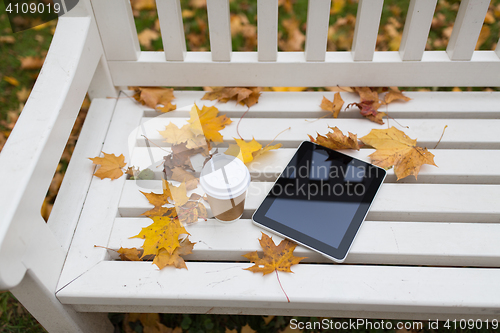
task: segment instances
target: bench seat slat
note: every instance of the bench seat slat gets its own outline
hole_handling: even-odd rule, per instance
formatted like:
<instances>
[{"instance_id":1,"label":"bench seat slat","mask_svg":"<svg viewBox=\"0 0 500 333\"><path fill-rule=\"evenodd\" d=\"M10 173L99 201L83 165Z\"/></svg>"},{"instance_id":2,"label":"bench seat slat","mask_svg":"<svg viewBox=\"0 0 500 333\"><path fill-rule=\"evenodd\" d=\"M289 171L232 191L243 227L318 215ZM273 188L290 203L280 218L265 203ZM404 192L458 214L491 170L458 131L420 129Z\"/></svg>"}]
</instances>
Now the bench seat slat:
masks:
<instances>
[{"instance_id":1,"label":"bench seat slat","mask_svg":"<svg viewBox=\"0 0 500 333\"><path fill-rule=\"evenodd\" d=\"M346 263L421 265L458 266L476 266L496 267L500 266L500 244L495 240L500 231L500 224L486 223L477 224L470 223L407 222L365 221L359 232L346 260ZM213 219L188 225L186 229L190 234L190 240L196 243L193 254L185 256L185 260L210 261L239 261L244 260L241 256L249 252L262 251L258 241L262 231L272 237L277 245L283 238L257 226L249 219L243 219L227 226ZM150 218L116 218L108 245L112 249L141 247L144 241L137 238L131 238L153 222ZM320 262L334 264L331 260L303 246L298 246L293 253L297 256L308 258L302 262ZM114 259L118 259L117 252L109 251L110 256Z\"/></svg>"},{"instance_id":2,"label":"bench seat slat","mask_svg":"<svg viewBox=\"0 0 500 333\"><path fill-rule=\"evenodd\" d=\"M430 149L429 151L435 155L434 161L438 167L423 165L418 175L418 180L411 176L399 180L398 183L457 183L500 184L500 170L490 166L495 165L500 165L500 150L447 149ZM259 156L247 165L253 180L264 181L274 181L279 175L292 157L296 150L292 148L281 148ZM143 169L150 168L155 174L155 180L163 177L163 156L169 155L171 151L170 147L163 148L154 147L137 147L132 157L130 164ZM345 154L370 162L369 155L376 150L370 149L363 149L359 151L351 150L341 150ZM195 170L201 170L204 160L203 156L199 155L192 158L192 164ZM385 183L396 183L396 178L393 167L388 172ZM222 152L226 149L222 148L218 152ZM199 176L198 171L194 175Z\"/></svg>"},{"instance_id":3,"label":"bench seat slat","mask_svg":"<svg viewBox=\"0 0 500 333\"><path fill-rule=\"evenodd\" d=\"M412 221L468 222L500 222L500 207L497 203L500 196L500 185L446 184L389 184L382 186L367 215L367 220ZM136 217L153 207L138 190L161 192L162 182L158 180L140 181L126 181L119 205L119 214L124 217ZM244 218L249 218L258 207L273 185L273 182L251 182L245 203ZM198 188L196 192L202 194L204 193Z\"/></svg>"},{"instance_id":4,"label":"bench seat slat","mask_svg":"<svg viewBox=\"0 0 500 333\"><path fill-rule=\"evenodd\" d=\"M465 120L455 119L404 119L404 125L410 127L402 129L410 138L418 140L417 144L422 147L433 148L439 140L445 126L448 126L444 136L439 144L439 148L468 149L472 148L481 149L500 149L500 119L469 119ZM317 132L324 135L329 131L327 126L336 126L346 134L349 130L360 137L368 134L374 128L384 129L388 127L375 124L365 119L308 119L310 120L286 118L270 118L265 120L250 118L241 120L239 128L240 135L248 140L253 137L264 145L272 141L278 133L289 127L292 129L283 132L277 139L285 148L297 148L301 141L308 140L308 134L315 136ZM163 138L158 132L171 122L180 127L187 124L187 118L178 118L159 117L155 118L143 118L142 123L144 134L154 143L161 146L166 145ZM234 143L233 138L239 138L236 129L237 119L232 118L233 123L219 132L227 142ZM146 146L140 132L137 137L139 146ZM390 126L397 126L396 122L390 122Z\"/></svg>"},{"instance_id":5,"label":"bench seat slat","mask_svg":"<svg viewBox=\"0 0 500 333\"><path fill-rule=\"evenodd\" d=\"M338 310L386 312L386 316L393 312L403 312L412 318L434 313L432 319L443 314L469 315L480 313L482 318L497 318L500 305L500 291L496 288L500 275L500 269L474 268L447 268L383 266L300 264L293 267L294 274L280 274L280 280L290 299L289 304L274 275L263 276L243 269L251 265L247 263L188 263L188 270L169 268L159 271L156 266L146 262L135 262L105 261L98 264L74 282L58 292L57 296L63 304L84 305L97 305L93 310L99 309L99 305L113 305L117 308L127 299L127 305L135 305L138 311L150 312L167 306L186 307L237 307L240 314L245 313L246 308L277 308L288 309L295 315L303 314L300 309L316 310L334 317ZM430 317L420 318L427 321Z\"/></svg>"}]
</instances>

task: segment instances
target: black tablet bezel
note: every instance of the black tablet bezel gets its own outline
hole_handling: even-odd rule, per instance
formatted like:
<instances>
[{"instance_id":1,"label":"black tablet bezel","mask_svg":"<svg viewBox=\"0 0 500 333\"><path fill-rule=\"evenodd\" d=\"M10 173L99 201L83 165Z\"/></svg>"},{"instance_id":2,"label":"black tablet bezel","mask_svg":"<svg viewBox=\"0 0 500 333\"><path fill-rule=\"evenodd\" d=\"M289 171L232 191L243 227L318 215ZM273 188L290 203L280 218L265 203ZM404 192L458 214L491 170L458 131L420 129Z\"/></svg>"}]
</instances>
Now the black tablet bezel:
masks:
<instances>
[{"instance_id":1,"label":"black tablet bezel","mask_svg":"<svg viewBox=\"0 0 500 333\"><path fill-rule=\"evenodd\" d=\"M276 198L270 196L272 188L252 217L254 223L280 235L295 241L298 243L317 251L331 259L337 262L343 262L351 246L360 227L366 216L376 194L385 179L386 173L384 169L334 150L324 147L308 141L304 141L300 145L296 152L287 165L284 170L288 167L291 161L299 154L304 154L306 150L311 150L318 149L325 150L330 153L337 154L354 159L363 164L368 168L377 168L376 172L370 172L372 180L338 248L333 247L266 216L267 212ZM273 186L276 186L276 182L282 177L281 173Z\"/></svg>"}]
</instances>

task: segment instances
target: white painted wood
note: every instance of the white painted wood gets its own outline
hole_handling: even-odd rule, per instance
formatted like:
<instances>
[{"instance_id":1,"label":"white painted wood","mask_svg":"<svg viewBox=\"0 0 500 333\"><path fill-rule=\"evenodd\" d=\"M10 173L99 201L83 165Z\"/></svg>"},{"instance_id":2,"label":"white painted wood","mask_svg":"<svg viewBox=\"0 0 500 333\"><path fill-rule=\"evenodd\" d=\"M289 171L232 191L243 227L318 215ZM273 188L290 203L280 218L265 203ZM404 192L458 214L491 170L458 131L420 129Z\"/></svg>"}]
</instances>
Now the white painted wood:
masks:
<instances>
[{"instance_id":1,"label":"white painted wood","mask_svg":"<svg viewBox=\"0 0 500 333\"><path fill-rule=\"evenodd\" d=\"M125 298L139 310L170 306L183 307L203 307L209 310L216 307L235 308L233 313L245 313L246 309L267 308L281 308L297 315L303 314L301 309L317 310L335 317L337 310L358 311L357 316L363 319L362 310L385 313L385 317L390 317L394 311L416 317L433 311L435 317L441 314L474 315L496 318L499 307L499 291L496 287L500 274L498 269L451 268L339 265L298 265L293 267L294 274L280 274L280 280L290 299L289 304L275 277L271 274L264 276L243 270L251 265L247 263L188 263L188 270L180 269L157 270L156 266L146 262L133 263L112 261L100 263L69 286L58 292L58 297L64 304L83 304L112 305L117 310Z\"/></svg>"},{"instance_id":2,"label":"white painted wood","mask_svg":"<svg viewBox=\"0 0 500 333\"><path fill-rule=\"evenodd\" d=\"M180 3L180 0L166 0L162 1L157 1L156 4L158 12L158 17L160 25L161 33L165 55L167 61L183 61L186 54L186 46L182 16L182 11Z\"/></svg>"},{"instance_id":3,"label":"white painted wood","mask_svg":"<svg viewBox=\"0 0 500 333\"><path fill-rule=\"evenodd\" d=\"M460 223L365 221L360 230L346 259L346 263L418 265L467 266L499 267L500 245L495 240L500 230L500 225L492 223ZM252 223L251 219L244 219L227 226L213 219L194 223L186 226L191 241L196 242L193 253L184 258L190 261L240 261L242 255L255 251L262 251L258 242L263 229ZM152 219L143 218L117 218L107 246L112 249L140 247L145 240L129 237L139 234L141 229L151 224ZM298 246L294 251L294 256L307 257L303 262L313 262L332 263L331 260L303 246ZM272 236L275 243L279 243L283 238L266 231L268 235ZM120 257L115 251L109 251L110 256L116 260Z\"/></svg>"},{"instance_id":4,"label":"white painted wood","mask_svg":"<svg viewBox=\"0 0 500 333\"><path fill-rule=\"evenodd\" d=\"M494 72L500 72L500 60L495 51L475 51L471 61L463 62L451 61L445 51L425 51L421 61L410 62L402 61L397 51L375 52L372 61L354 61L351 52L327 52L325 62L305 62L304 52L279 52L276 64L269 66L265 63L259 63L257 52L233 52L230 64L212 62L210 52L188 52L184 62L180 63L165 62L163 52L142 52L138 61L109 61L113 81L117 86L138 85L165 86L311 86L315 87L334 86L500 86L500 76L490 74ZM352 75L352 73L364 73L364 75Z\"/></svg>"},{"instance_id":5,"label":"white painted wood","mask_svg":"<svg viewBox=\"0 0 500 333\"><path fill-rule=\"evenodd\" d=\"M399 52L403 61L417 61L421 60L427 41L433 17L437 2L437 0L423 1L411 0L409 6L401 41Z\"/></svg>"},{"instance_id":6,"label":"white painted wood","mask_svg":"<svg viewBox=\"0 0 500 333\"><path fill-rule=\"evenodd\" d=\"M500 222L500 208L496 204L500 195L500 185L459 184L396 184L386 183L380 190L367 215L367 220L408 221L473 222L489 222L496 223ZM126 182L119 204L120 215L124 217L136 217L153 207L139 191L153 190L161 191L161 180L156 180L136 182ZM272 187L273 182L252 182L248 191L243 218L250 218Z\"/></svg>"},{"instance_id":7,"label":"white painted wood","mask_svg":"<svg viewBox=\"0 0 500 333\"><path fill-rule=\"evenodd\" d=\"M446 50L451 60L459 61L470 60L474 52L474 51L486 13L488 9L490 2L489 0L465 0L461 1L451 36Z\"/></svg>"},{"instance_id":8,"label":"white painted wood","mask_svg":"<svg viewBox=\"0 0 500 333\"><path fill-rule=\"evenodd\" d=\"M91 0L92 5L99 32L105 52L107 60L137 60L140 53L140 47L134 20L130 3L128 0Z\"/></svg>"},{"instance_id":9,"label":"white painted wood","mask_svg":"<svg viewBox=\"0 0 500 333\"><path fill-rule=\"evenodd\" d=\"M326 53L328 32L330 13L331 0L310 0L308 3L307 22L305 52L306 61L324 61Z\"/></svg>"},{"instance_id":10,"label":"white painted wood","mask_svg":"<svg viewBox=\"0 0 500 333\"><path fill-rule=\"evenodd\" d=\"M433 148L439 140L445 126L448 126L439 145L440 149L498 149L500 145L500 132L496 131L500 125L500 119L469 119L465 120L457 119L404 119L404 125L410 128L403 128L405 133L411 138L418 139L417 144L422 147ZM295 118L269 118L263 121L257 118L244 118L241 122L239 128L240 135L247 140L253 137L260 138L259 142L264 145L270 142L279 133L289 127L290 129L283 132L277 140L287 148L296 148L303 140L309 140L308 134L313 135L317 132L324 135L329 131L328 126L336 126L346 133L349 131L361 137L368 134L374 128L387 128L386 126L378 125L364 119L326 119L309 118L309 121ZM144 126L145 135L154 143L161 146L166 146L164 139L158 132L171 122L180 127L187 123L187 118L179 118L157 117L155 118L144 118L142 122ZM232 119L235 123L220 131L225 141L234 143L233 138L239 138L236 129L236 123L238 119ZM138 135L138 146L144 146L144 139ZM389 121L389 125L402 129L394 122ZM471 136L464 136L464 133L475 133Z\"/></svg>"},{"instance_id":11,"label":"white painted wood","mask_svg":"<svg viewBox=\"0 0 500 333\"><path fill-rule=\"evenodd\" d=\"M116 214L116 210L119 200L119 194L125 182L125 176L115 180L92 178L85 205L82 211L71 245L58 285L59 290L107 257L106 250L99 248L94 248L94 245L106 244ZM130 161L130 155L133 149L133 140L129 140L136 136L137 127L142 114L134 107L136 102L126 98L118 100L114 114L106 136L106 140L102 148L104 152L117 155L123 154L126 162ZM90 159L82 163L88 172L92 172L96 168Z\"/></svg>"},{"instance_id":12,"label":"white painted wood","mask_svg":"<svg viewBox=\"0 0 500 333\"><path fill-rule=\"evenodd\" d=\"M276 61L278 52L277 42L278 38L278 0L257 0L258 18L257 22L258 26L258 60L262 62L266 61Z\"/></svg>"},{"instance_id":13,"label":"white painted wood","mask_svg":"<svg viewBox=\"0 0 500 333\"><path fill-rule=\"evenodd\" d=\"M118 95L118 89L114 86L104 54L100 60L98 64L88 90L88 94L90 99L92 100L96 98L117 97Z\"/></svg>"},{"instance_id":14,"label":"white painted wood","mask_svg":"<svg viewBox=\"0 0 500 333\"><path fill-rule=\"evenodd\" d=\"M418 174L418 181L413 177L407 177L398 181L398 183L437 183L456 184L460 183L477 184L500 184L500 170L490 167L494 165L500 165L500 151L483 149L479 150L465 149L430 149L429 151L435 155L434 161L439 167L424 166ZM295 148L282 148L267 153L258 157L247 165L253 180L262 181L274 181L279 175L295 152ZM161 179L163 175L163 156L168 155L171 150L167 147L163 149L152 147L137 147L131 160L131 164L142 169L150 168L155 174L157 180ZM363 149L359 151L351 150L343 150L342 153L370 162L369 155L375 151L371 149ZM192 158L192 164L195 170L201 170L203 163L203 158ZM396 179L393 169L389 168L385 183L395 183ZM226 148L220 148L218 152L223 152Z\"/></svg>"},{"instance_id":15,"label":"white painted wood","mask_svg":"<svg viewBox=\"0 0 500 333\"><path fill-rule=\"evenodd\" d=\"M207 0L207 9L209 29L210 39L211 59L215 62L227 62L231 61L232 47L230 21L229 0Z\"/></svg>"},{"instance_id":16,"label":"white painted wood","mask_svg":"<svg viewBox=\"0 0 500 333\"><path fill-rule=\"evenodd\" d=\"M64 250L68 251L77 224L80 216L81 210L85 201L90 184L93 177L93 168L89 168L88 162L88 158L100 155L102 147L114 109L117 99L94 99L88 111L84 125L80 133L78 141L82 143L77 145L73 152L70 163L65 173L65 180L61 185L47 224L51 228Z\"/></svg>"},{"instance_id":17,"label":"white painted wood","mask_svg":"<svg viewBox=\"0 0 500 333\"><path fill-rule=\"evenodd\" d=\"M399 121L403 118L457 118L496 119L500 118L500 92L404 92L404 94L412 99L409 103L395 102L383 107L383 111ZM245 118L277 118L281 117L294 118L318 118L326 115L326 111L321 110L320 102L324 96L333 101L334 92L274 92L264 91L259 98L259 102L251 107ZM194 103L198 105L215 105L221 114L225 114L229 117L239 119L248 108L235 102L219 103L214 101L200 100L206 92L198 91L175 91L175 98L176 110L168 113L168 117L189 117L189 113ZM340 94L345 103L343 107L354 102L359 102L359 94L342 92ZM340 113L339 118L361 118L358 108L354 107ZM143 105L145 115L149 117L158 116L162 113L155 111ZM126 91L129 96L133 95L133 91Z\"/></svg>"},{"instance_id":18,"label":"white painted wood","mask_svg":"<svg viewBox=\"0 0 500 333\"><path fill-rule=\"evenodd\" d=\"M102 49L89 17L59 19L57 31L39 77L19 119L0 155L1 182L0 201L0 262L2 267L0 281L0 288L11 288L20 282L27 268L22 263L27 246L37 236L34 232L41 219L31 220L27 216L32 216L34 208L38 215L42 203L83 100L93 72L102 53Z\"/></svg>"},{"instance_id":19,"label":"white painted wood","mask_svg":"<svg viewBox=\"0 0 500 333\"><path fill-rule=\"evenodd\" d=\"M356 61L372 61L375 49L381 16L383 3L383 0L359 0L358 7L352 49L353 59Z\"/></svg>"}]
</instances>

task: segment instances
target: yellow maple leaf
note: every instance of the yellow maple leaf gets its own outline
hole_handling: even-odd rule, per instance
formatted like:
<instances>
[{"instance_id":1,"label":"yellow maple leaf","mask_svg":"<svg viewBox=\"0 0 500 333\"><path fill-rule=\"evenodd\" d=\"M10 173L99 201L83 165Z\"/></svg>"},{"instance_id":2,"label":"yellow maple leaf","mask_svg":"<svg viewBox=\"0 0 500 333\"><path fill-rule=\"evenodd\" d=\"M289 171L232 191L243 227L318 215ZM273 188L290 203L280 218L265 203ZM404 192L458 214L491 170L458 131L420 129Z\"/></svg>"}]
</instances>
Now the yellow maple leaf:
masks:
<instances>
[{"instance_id":1,"label":"yellow maple leaf","mask_svg":"<svg viewBox=\"0 0 500 333\"><path fill-rule=\"evenodd\" d=\"M127 165L124 161L125 158L123 154L117 156L113 154L108 154L103 152L104 157L99 157L89 158L94 164L101 165L99 169L97 169L94 175L102 179L107 178L116 179L122 176L124 171L121 169Z\"/></svg>"},{"instance_id":2,"label":"yellow maple leaf","mask_svg":"<svg viewBox=\"0 0 500 333\"><path fill-rule=\"evenodd\" d=\"M190 118L188 121L191 125L192 131L196 134L203 134L207 140L215 142L223 142L223 136L218 132L226 127L224 126L231 124L232 121L224 115L218 117L218 109L214 106L209 107L203 106L201 110L200 110L195 103L190 112Z\"/></svg>"},{"instance_id":3,"label":"yellow maple leaf","mask_svg":"<svg viewBox=\"0 0 500 333\"><path fill-rule=\"evenodd\" d=\"M327 111L332 112L334 118L337 118L339 114L344 103L343 99L341 97L339 92L338 92L334 94L334 97L333 102L324 97L320 106L323 110Z\"/></svg>"},{"instance_id":4,"label":"yellow maple leaf","mask_svg":"<svg viewBox=\"0 0 500 333\"><path fill-rule=\"evenodd\" d=\"M260 94L261 89L257 87L217 87L211 91L207 92L202 98L202 100L217 100L218 102L225 103L230 100L234 100L238 103L250 107L258 102L261 92Z\"/></svg>"},{"instance_id":5,"label":"yellow maple leaf","mask_svg":"<svg viewBox=\"0 0 500 333\"><path fill-rule=\"evenodd\" d=\"M181 206L185 204L189 199L187 196L186 182L182 182L179 186L175 187L176 186L170 186L171 195L173 200L175 204L175 206Z\"/></svg>"},{"instance_id":6,"label":"yellow maple leaf","mask_svg":"<svg viewBox=\"0 0 500 333\"><path fill-rule=\"evenodd\" d=\"M377 150L370 155L372 163L381 167L386 168L394 166L394 171L398 180L413 174L416 179L420 169L423 164L428 164L437 166L434 162L434 155L425 148L416 146L417 140L411 139L403 132L393 127L389 129L372 129L370 133L359 139L365 144L375 148Z\"/></svg>"},{"instance_id":7,"label":"yellow maple leaf","mask_svg":"<svg viewBox=\"0 0 500 333\"><path fill-rule=\"evenodd\" d=\"M192 243L187 237L180 242L180 246L174 249L173 253L169 253L165 248L161 248L152 263L157 265L160 270L167 266L174 266L177 268L183 268L187 269L184 259L180 256L191 254L195 243Z\"/></svg>"},{"instance_id":8,"label":"yellow maple leaf","mask_svg":"<svg viewBox=\"0 0 500 333\"><path fill-rule=\"evenodd\" d=\"M293 254L294 249L296 248L297 244L287 239L282 240L277 247L272 239L272 238L262 232L262 237L259 241L264 253L263 257L261 259L257 251L248 253L243 256L255 264L247 269L255 273L260 272L264 275L271 273L274 271L292 272L290 266L297 264L307 257L295 257Z\"/></svg>"},{"instance_id":9,"label":"yellow maple leaf","mask_svg":"<svg viewBox=\"0 0 500 333\"><path fill-rule=\"evenodd\" d=\"M147 227L143 228L139 234L130 238L140 238L145 240L142 247L144 250L142 257L149 255L157 255L162 247L170 253L171 255L178 246L179 248L179 236L183 234L189 234L178 219L161 216L154 216L150 217L154 222Z\"/></svg>"},{"instance_id":10,"label":"yellow maple leaf","mask_svg":"<svg viewBox=\"0 0 500 333\"><path fill-rule=\"evenodd\" d=\"M271 150L278 149L282 147L282 145L283 144L279 143L275 145L268 144L263 148L253 153L253 157L254 159L263 154Z\"/></svg>"},{"instance_id":11,"label":"yellow maple leaf","mask_svg":"<svg viewBox=\"0 0 500 333\"><path fill-rule=\"evenodd\" d=\"M316 140L309 134L310 141L325 147L336 150L345 149L353 149L358 150L360 149L358 143L357 139L357 135L356 135L348 131L348 136L344 135L341 130L336 127L329 127L333 132L328 133L324 136L318 134Z\"/></svg>"},{"instance_id":12,"label":"yellow maple leaf","mask_svg":"<svg viewBox=\"0 0 500 333\"><path fill-rule=\"evenodd\" d=\"M165 142L172 144L178 144L186 142L190 140L193 140L195 136L191 130L191 127L187 124L180 128L176 125L171 122L166 126L164 131L159 131L160 135L165 138Z\"/></svg>"},{"instance_id":13,"label":"yellow maple leaf","mask_svg":"<svg viewBox=\"0 0 500 333\"><path fill-rule=\"evenodd\" d=\"M250 142L246 142L242 139L235 139L239 152L237 151L238 149L234 147L229 149L229 154L226 150L225 154L230 155L237 157L245 163L247 163L253 160L253 156L252 153L257 151L261 149L262 145L253 138ZM237 153L237 155L233 154Z\"/></svg>"}]
</instances>

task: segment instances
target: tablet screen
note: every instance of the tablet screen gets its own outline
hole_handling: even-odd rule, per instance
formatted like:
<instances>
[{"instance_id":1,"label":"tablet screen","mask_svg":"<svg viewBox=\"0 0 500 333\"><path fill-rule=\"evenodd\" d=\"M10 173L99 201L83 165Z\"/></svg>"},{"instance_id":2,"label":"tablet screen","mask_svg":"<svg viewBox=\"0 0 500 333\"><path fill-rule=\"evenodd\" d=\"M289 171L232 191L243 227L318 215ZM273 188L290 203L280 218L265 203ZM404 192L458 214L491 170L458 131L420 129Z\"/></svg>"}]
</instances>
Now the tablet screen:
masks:
<instances>
[{"instance_id":1,"label":"tablet screen","mask_svg":"<svg viewBox=\"0 0 500 333\"><path fill-rule=\"evenodd\" d=\"M255 213L253 218L255 222L274 231L322 253L337 261L342 261L345 257L359 228L365 217L371 203L386 174L385 170L355 158L310 142L303 142L274 185L269 193Z\"/></svg>"}]
</instances>

